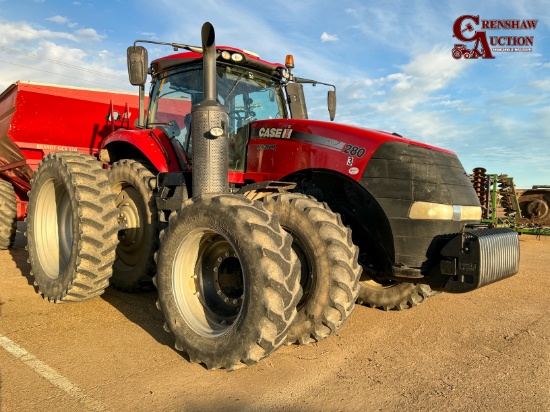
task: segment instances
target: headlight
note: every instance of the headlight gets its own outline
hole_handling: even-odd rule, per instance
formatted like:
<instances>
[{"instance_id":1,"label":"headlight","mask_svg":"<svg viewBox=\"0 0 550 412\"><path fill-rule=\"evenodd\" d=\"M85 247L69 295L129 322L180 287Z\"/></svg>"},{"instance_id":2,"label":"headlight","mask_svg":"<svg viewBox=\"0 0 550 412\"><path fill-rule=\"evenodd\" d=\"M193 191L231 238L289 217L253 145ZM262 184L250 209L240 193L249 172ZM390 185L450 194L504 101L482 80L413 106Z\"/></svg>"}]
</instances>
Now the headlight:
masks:
<instances>
[{"instance_id":1,"label":"headlight","mask_svg":"<svg viewBox=\"0 0 550 412\"><path fill-rule=\"evenodd\" d=\"M231 60L234 62L239 62L243 61L244 57L242 54L238 53L233 53L231 56Z\"/></svg>"},{"instance_id":2,"label":"headlight","mask_svg":"<svg viewBox=\"0 0 550 412\"><path fill-rule=\"evenodd\" d=\"M438 203L420 202L421 201L412 203L409 213L409 217L412 219L418 219L441 220L452 220L454 214L452 205L436 204Z\"/></svg>"},{"instance_id":3,"label":"headlight","mask_svg":"<svg viewBox=\"0 0 550 412\"><path fill-rule=\"evenodd\" d=\"M481 207L473 206L461 206L461 220L465 220L480 221L482 217L482 211Z\"/></svg>"},{"instance_id":4,"label":"headlight","mask_svg":"<svg viewBox=\"0 0 550 412\"><path fill-rule=\"evenodd\" d=\"M222 59L226 60L230 60L236 63L238 63L244 60L244 56L240 53L236 52L232 53L226 50L225 50L221 52L221 55Z\"/></svg>"},{"instance_id":5,"label":"headlight","mask_svg":"<svg viewBox=\"0 0 550 412\"><path fill-rule=\"evenodd\" d=\"M465 221L481 221L481 207L475 206L470 206L450 205L435 203L418 201L413 203L409 211L409 218L417 220L442 220Z\"/></svg>"}]
</instances>

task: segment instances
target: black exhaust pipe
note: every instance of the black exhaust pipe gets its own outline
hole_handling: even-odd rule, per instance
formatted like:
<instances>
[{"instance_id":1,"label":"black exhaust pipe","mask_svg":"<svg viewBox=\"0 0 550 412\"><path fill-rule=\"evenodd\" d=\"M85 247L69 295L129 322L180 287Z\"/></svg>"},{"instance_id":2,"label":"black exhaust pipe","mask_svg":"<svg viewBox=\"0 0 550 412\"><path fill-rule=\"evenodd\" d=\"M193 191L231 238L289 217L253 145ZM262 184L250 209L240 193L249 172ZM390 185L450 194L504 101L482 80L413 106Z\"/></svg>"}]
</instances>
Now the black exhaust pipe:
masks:
<instances>
[{"instance_id":1,"label":"black exhaust pipe","mask_svg":"<svg viewBox=\"0 0 550 412\"><path fill-rule=\"evenodd\" d=\"M193 106L191 111L192 115L191 129L192 137L192 177L193 185L192 190L193 196L209 193L229 193L228 174L228 155L227 128L228 118L227 109L217 101L216 72L216 63L217 53L215 43L215 33L212 24L205 22L201 31L203 54L203 101Z\"/></svg>"}]
</instances>

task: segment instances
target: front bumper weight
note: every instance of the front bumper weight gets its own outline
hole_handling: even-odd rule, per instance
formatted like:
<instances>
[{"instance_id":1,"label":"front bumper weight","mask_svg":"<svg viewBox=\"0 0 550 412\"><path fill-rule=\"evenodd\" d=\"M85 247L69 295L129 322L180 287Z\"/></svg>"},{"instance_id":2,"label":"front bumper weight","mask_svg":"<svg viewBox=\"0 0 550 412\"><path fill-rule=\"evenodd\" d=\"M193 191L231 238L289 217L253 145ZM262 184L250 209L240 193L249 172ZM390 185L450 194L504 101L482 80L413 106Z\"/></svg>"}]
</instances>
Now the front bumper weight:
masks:
<instances>
[{"instance_id":1,"label":"front bumper weight","mask_svg":"<svg viewBox=\"0 0 550 412\"><path fill-rule=\"evenodd\" d=\"M441 290L451 293L461 293L468 292L481 287L516 274L519 270L520 252L518 233L512 230L503 228L485 229L461 233L450 240L441 250L441 254L444 258L440 263L440 273L450 277Z\"/></svg>"}]
</instances>

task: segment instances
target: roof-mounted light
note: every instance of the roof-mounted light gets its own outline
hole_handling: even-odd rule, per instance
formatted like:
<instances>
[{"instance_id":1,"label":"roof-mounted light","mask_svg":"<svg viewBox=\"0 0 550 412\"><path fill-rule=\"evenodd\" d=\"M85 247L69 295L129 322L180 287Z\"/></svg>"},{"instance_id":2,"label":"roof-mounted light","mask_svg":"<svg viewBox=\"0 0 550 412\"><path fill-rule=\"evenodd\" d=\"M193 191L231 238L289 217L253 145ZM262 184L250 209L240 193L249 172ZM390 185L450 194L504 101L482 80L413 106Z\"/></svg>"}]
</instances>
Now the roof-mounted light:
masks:
<instances>
[{"instance_id":1,"label":"roof-mounted light","mask_svg":"<svg viewBox=\"0 0 550 412\"><path fill-rule=\"evenodd\" d=\"M237 63L242 61L244 60L244 56L242 54L238 53L234 53L231 55L231 59L232 61Z\"/></svg>"},{"instance_id":2,"label":"roof-mounted light","mask_svg":"<svg viewBox=\"0 0 550 412\"><path fill-rule=\"evenodd\" d=\"M230 60L236 63L240 62L244 60L244 56L240 53L236 52L233 53L229 51L225 50L224 49L221 53L221 55L222 59L226 60Z\"/></svg>"},{"instance_id":3,"label":"roof-mounted light","mask_svg":"<svg viewBox=\"0 0 550 412\"><path fill-rule=\"evenodd\" d=\"M285 65L288 69L292 69L295 67L294 64L294 60L293 55L287 55L285 61Z\"/></svg>"}]
</instances>

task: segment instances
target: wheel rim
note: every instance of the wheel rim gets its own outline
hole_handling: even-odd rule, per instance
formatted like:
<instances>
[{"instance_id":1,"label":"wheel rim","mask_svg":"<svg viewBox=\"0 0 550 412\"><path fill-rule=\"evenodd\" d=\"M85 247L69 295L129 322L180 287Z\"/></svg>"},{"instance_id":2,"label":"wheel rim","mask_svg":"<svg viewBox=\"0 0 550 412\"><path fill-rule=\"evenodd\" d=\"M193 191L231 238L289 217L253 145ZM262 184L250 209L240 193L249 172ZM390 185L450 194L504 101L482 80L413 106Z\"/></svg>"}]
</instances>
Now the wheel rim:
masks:
<instances>
[{"instance_id":1,"label":"wheel rim","mask_svg":"<svg viewBox=\"0 0 550 412\"><path fill-rule=\"evenodd\" d=\"M118 265L121 264L129 268L135 267L141 257L140 251L143 247L146 229L143 223L145 214L143 200L138 191L132 185L128 185L121 188L116 201L116 205L121 214L125 228L119 231L119 243L117 247Z\"/></svg>"},{"instance_id":2,"label":"wheel rim","mask_svg":"<svg viewBox=\"0 0 550 412\"><path fill-rule=\"evenodd\" d=\"M241 312L245 287L244 279L239 259L233 247L224 237L208 229L196 229L185 237L180 244L176 253L172 270L172 287L176 304L187 325L197 334L207 337L215 337L224 334L233 327Z\"/></svg>"},{"instance_id":3,"label":"wheel rim","mask_svg":"<svg viewBox=\"0 0 550 412\"><path fill-rule=\"evenodd\" d=\"M34 214L34 227L35 249L45 274L51 279L55 279L61 276L68 264L70 258L73 241L73 232L72 209L69 195L64 186L54 179L52 177L42 185L39 191L36 202L37 207Z\"/></svg>"}]
</instances>

